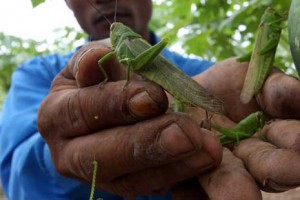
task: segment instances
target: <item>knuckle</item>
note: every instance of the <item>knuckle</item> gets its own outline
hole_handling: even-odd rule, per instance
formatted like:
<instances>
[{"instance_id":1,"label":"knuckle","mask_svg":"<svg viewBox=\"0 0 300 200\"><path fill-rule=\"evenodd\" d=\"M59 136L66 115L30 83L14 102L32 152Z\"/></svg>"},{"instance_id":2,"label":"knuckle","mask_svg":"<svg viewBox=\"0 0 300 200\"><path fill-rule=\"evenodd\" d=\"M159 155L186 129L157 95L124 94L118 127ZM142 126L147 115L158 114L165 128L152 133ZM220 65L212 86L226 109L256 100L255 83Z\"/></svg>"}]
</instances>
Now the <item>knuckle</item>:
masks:
<instances>
[{"instance_id":1,"label":"knuckle","mask_svg":"<svg viewBox=\"0 0 300 200\"><path fill-rule=\"evenodd\" d=\"M93 165L92 158L87 158L86 154L82 151L74 150L72 145L65 143L61 143L60 145L56 146L56 151L52 152L54 156L53 155L53 160L55 168L61 175L69 177L76 177L89 182L92 180L93 172Z\"/></svg>"},{"instance_id":2,"label":"knuckle","mask_svg":"<svg viewBox=\"0 0 300 200\"><path fill-rule=\"evenodd\" d=\"M300 153L300 132L296 132L298 133L295 133L295 138L294 142L291 146L291 150L296 151L294 152Z\"/></svg>"},{"instance_id":3,"label":"knuckle","mask_svg":"<svg viewBox=\"0 0 300 200\"><path fill-rule=\"evenodd\" d=\"M70 175L67 167L65 166L67 166L65 162L65 159L62 159L62 156L53 156L53 160L54 166L57 172L59 172L61 175L66 176Z\"/></svg>"},{"instance_id":4,"label":"knuckle","mask_svg":"<svg viewBox=\"0 0 300 200\"><path fill-rule=\"evenodd\" d=\"M49 97L42 102L38 112L37 121L37 126L39 131L43 137L48 138L49 135L51 135L52 130L56 129L55 128L55 121L51 120L54 119L50 116L53 116L53 109L49 109L51 108L51 98Z\"/></svg>"},{"instance_id":5,"label":"knuckle","mask_svg":"<svg viewBox=\"0 0 300 200\"><path fill-rule=\"evenodd\" d=\"M42 135L46 137L51 135L52 138L54 133L63 133L67 138L68 134L72 134L72 136L89 130L89 127L87 123L84 118L84 115L82 105L80 105L80 100L79 96L80 90L76 90L75 92L67 93L69 92L63 93L53 93L48 96L42 103L39 110L38 114L37 123L38 128Z\"/></svg>"},{"instance_id":6,"label":"knuckle","mask_svg":"<svg viewBox=\"0 0 300 200\"><path fill-rule=\"evenodd\" d=\"M71 129L74 130L84 130L89 129L87 122L84 119L84 112L83 108L85 108L81 105L80 98L80 91L82 90L76 90L76 92L69 96L66 100L66 106L64 106L64 108L66 113L64 114L67 116L66 121L67 119L67 124L69 124Z\"/></svg>"},{"instance_id":7,"label":"knuckle","mask_svg":"<svg viewBox=\"0 0 300 200\"><path fill-rule=\"evenodd\" d=\"M85 119L85 114L84 105L81 104L80 94L80 90L76 90L74 91L73 91L62 94L61 98L57 103L56 108L53 113L53 117L52 118L56 121L56 128L66 137L70 136L73 137L81 134L90 131L90 127Z\"/></svg>"}]
</instances>

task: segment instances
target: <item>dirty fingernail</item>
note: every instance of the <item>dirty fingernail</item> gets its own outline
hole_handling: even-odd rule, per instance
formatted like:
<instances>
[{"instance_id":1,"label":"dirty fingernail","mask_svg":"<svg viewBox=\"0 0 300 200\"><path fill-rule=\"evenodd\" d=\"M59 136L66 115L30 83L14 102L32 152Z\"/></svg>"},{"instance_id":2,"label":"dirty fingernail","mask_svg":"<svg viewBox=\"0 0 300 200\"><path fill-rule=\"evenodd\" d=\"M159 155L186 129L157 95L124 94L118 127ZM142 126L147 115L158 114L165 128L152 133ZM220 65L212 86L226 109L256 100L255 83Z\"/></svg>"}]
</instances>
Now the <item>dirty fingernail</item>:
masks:
<instances>
[{"instance_id":1,"label":"dirty fingernail","mask_svg":"<svg viewBox=\"0 0 300 200\"><path fill-rule=\"evenodd\" d=\"M142 91L144 92L141 92L132 97L129 101L129 106L130 112L136 116L141 117L149 117L154 116L160 113L162 109L160 107L158 103L151 98L147 91Z\"/></svg>"},{"instance_id":2,"label":"dirty fingernail","mask_svg":"<svg viewBox=\"0 0 300 200\"><path fill-rule=\"evenodd\" d=\"M201 144L196 144L193 142L191 140L187 135L176 123L173 123L167 127L161 132L159 140L161 147L167 152L171 155L176 156L182 154L187 154L193 152L194 152L200 148Z\"/></svg>"}]
</instances>

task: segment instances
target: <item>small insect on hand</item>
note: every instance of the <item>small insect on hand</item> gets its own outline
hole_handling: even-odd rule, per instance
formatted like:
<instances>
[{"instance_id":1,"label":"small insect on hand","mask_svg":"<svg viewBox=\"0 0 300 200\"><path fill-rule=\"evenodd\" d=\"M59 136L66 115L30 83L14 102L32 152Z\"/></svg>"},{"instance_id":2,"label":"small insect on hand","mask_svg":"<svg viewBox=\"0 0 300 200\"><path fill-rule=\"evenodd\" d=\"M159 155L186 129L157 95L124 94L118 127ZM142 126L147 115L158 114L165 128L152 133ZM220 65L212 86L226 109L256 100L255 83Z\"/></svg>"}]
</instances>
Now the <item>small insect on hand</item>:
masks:
<instances>
[{"instance_id":1,"label":"small insect on hand","mask_svg":"<svg viewBox=\"0 0 300 200\"><path fill-rule=\"evenodd\" d=\"M270 71L273 65L276 51L281 35L281 31L283 27L283 22L287 20L287 16L282 16L276 12L273 8L268 7L265 12L261 19L260 23L259 28L255 42L255 46L253 52L247 56L239 58L238 61L246 61L250 57L250 61L247 73L243 87L240 97L241 103L247 104L254 96L258 94L262 87L264 83L266 78Z\"/></svg>"},{"instance_id":2,"label":"small insect on hand","mask_svg":"<svg viewBox=\"0 0 300 200\"><path fill-rule=\"evenodd\" d=\"M212 125L213 129L214 129L221 133L220 138L219 136L220 141L222 144L226 144L235 142L239 142L240 140L245 139L251 137L254 133L258 132L264 127L266 119L264 113L260 111L259 111L249 115L245 118L242 120L231 129L229 129L222 127L218 125Z\"/></svg>"},{"instance_id":3,"label":"small insect on hand","mask_svg":"<svg viewBox=\"0 0 300 200\"><path fill-rule=\"evenodd\" d=\"M201 85L188 76L162 56L160 53L167 44L167 40L165 38L155 45L153 47L138 34L134 32L128 27L121 23L116 22L111 25L110 39L113 51L99 60L100 69L105 61L115 55L120 63L128 68L127 80L129 80L129 73L132 71L161 86L178 100L189 105L198 106L215 113L223 113L223 102L215 96L206 91Z\"/></svg>"},{"instance_id":4,"label":"small insect on hand","mask_svg":"<svg viewBox=\"0 0 300 200\"><path fill-rule=\"evenodd\" d=\"M153 82L159 85L172 95L175 98L180 101L189 105L202 107L206 110L216 113L223 113L223 102L215 96L206 91L202 86L187 75L160 54L167 44L167 39L162 39L160 42L153 46L151 45L138 34L125 25L119 22L115 22L111 24L110 31L110 38L112 51L98 61L99 67L105 78L104 82L107 81L107 75L102 65L105 61L114 56L116 57L119 63L127 67L127 81L129 81L129 76L132 71ZM96 9L97 9L91 2L89 3Z\"/></svg>"}]
</instances>

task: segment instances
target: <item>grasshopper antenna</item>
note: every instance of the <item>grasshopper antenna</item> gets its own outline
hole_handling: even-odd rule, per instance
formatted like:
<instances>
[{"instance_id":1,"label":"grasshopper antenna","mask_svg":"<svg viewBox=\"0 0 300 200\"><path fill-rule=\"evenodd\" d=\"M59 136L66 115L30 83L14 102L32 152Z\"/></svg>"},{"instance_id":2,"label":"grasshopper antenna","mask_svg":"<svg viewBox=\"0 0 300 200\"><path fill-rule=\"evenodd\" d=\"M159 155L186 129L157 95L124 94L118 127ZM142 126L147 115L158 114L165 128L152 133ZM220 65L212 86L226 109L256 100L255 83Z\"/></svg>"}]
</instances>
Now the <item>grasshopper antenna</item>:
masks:
<instances>
[{"instance_id":1,"label":"grasshopper antenna","mask_svg":"<svg viewBox=\"0 0 300 200\"><path fill-rule=\"evenodd\" d=\"M116 0L115 7L115 11L114 22L118 21L116 19L117 10L118 0Z\"/></svg>"},{"instance_id":2,"label":"grasshopper antenna","mask_svg":"<svg viewBox=\"0 0 300 200\"><path fill-rule=\"evenodd\" d=\"M100 13L102 12L93 4L91 0L88 0L88 3L96 10ZM108 18L101 14L101 15L111 26L111 23L108 19Z\"/></svg>"}]
</instances>

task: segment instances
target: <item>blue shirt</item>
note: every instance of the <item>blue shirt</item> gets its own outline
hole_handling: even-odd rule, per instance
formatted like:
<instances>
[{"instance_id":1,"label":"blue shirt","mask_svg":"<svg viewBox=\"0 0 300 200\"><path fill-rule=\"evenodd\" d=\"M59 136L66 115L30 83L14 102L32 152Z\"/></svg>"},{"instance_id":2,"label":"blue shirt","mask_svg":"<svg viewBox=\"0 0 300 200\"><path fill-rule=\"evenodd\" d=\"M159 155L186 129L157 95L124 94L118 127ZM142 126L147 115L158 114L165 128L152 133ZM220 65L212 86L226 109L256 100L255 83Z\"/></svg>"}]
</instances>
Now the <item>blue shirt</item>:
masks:
<instances>
[{"instance_id":1,"label":"blue shirt","mask_svg":"<svg viewBox=\"0 0 300 200\"><path fill-rule=\"evenodd\" d=\"M36 125L37 112L41 102L48 94L52 80L61 71L73 54L73 53L66 55L53 54L41 57L35 57L20 65L12 75L12 83L3 107L3 111L0 115L0 170L3 190L9 200L79 200L89 199L90 186L73 179L67 178L60 175L56 172L51 159L49 148L39 133ZM211 62L205 60L193 59L188 59L166 49L161 53L186 73L191 76L202 72L211 66ZM98 190L95 197L100 197L106 200L123 200L124 198ZM167 200L171 199L170 193L163 196L152 196L138 197L137 200ZM154 44L158 39L153 35Z\"/></svg>"}]
</instances>

